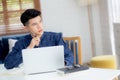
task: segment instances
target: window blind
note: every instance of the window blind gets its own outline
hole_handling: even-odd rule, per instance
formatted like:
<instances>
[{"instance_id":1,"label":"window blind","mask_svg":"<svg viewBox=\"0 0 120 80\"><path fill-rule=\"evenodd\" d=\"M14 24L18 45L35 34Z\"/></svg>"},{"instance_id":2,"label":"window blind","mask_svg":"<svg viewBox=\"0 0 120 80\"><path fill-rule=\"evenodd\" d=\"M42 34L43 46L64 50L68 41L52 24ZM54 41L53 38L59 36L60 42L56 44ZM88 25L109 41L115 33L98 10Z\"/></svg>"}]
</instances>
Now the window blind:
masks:
<instances>
[{"instance_id":1,"label":"window blind","mask_svg":"<svg viewBox=\"0 0 120 80\"><path fill-rule=\"evenodd\" d=\"M24 30L23 26L20 21L20 16L24 10L28 9L29 8L34 8L38 10L40 10L40 4L39 0L0 0L0 36L4 35L13 34L24 33L28 31Z\"/></svg>"}]
</instances>

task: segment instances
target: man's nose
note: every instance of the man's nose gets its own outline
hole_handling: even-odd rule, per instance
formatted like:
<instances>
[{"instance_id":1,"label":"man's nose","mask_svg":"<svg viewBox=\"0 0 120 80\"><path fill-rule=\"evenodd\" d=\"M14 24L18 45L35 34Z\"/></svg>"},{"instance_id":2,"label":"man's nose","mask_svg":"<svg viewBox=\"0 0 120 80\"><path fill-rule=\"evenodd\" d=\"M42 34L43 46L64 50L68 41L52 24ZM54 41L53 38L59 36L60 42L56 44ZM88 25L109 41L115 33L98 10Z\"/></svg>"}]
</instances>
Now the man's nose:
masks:
<instances>
[{"instance_id":1,"label":"man's nose","mask_svg":"<svg viewBox=\"0 0 120 80\"><path fill-rule=\"evenodd\" d=\"M41 29L42 28L41 24L38 24L37 27L37 29Z\"/></svg>"}]
</instances>

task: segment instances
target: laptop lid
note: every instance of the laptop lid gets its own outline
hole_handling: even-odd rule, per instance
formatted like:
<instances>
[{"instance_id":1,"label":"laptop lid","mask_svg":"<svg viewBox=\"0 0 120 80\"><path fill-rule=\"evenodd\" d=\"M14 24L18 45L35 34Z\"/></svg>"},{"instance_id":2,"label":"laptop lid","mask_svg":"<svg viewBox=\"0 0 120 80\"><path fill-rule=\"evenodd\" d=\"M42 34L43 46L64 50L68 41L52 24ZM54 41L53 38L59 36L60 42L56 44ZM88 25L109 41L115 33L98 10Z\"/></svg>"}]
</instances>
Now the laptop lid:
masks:
<instances>
[{"instance_id":1,"label":"laptop lid","mask_svg":"<svg viewBox=\"0 0 120 80\"><path fill-rule=\"evenodd\" d=\"M24 69L25 74L28 74L41 73L53 71L56 71L56 69L64 67L64 47L62 46L52 46L50 47L43 47L39 48L27 49L23 49L22 52L23 59Z\"/></svg>"}]
</instances>

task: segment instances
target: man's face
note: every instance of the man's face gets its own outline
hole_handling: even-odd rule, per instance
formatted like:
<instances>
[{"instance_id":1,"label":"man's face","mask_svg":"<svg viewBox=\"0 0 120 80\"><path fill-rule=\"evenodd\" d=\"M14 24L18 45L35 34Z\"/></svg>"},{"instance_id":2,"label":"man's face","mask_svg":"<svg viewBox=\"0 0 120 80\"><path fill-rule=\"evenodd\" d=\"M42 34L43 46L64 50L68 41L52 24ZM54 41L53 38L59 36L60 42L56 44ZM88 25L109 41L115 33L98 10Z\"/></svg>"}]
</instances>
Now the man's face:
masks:
<instances>
[{"instance_id":1,"label":"man's face","mask_svg":"<svg viewBox=\"0 0 120 80\"><path fill-rule=\"evenodd\" d=\"M41 35L43 33L43 29L42 20L40 16L37 16L37 17L30 19L27 26L26 27L29 31L31 33L37 36Z\"/></svg>"}]
</instances>

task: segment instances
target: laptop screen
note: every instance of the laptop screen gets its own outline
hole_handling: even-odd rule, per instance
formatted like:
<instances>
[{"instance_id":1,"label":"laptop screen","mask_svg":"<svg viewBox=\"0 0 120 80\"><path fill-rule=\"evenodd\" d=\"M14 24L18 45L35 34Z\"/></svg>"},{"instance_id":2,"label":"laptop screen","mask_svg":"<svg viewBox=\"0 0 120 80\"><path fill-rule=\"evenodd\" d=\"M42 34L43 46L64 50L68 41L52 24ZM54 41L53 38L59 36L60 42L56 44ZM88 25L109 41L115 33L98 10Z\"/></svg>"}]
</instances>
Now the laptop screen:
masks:
<instances>
[{"instance_id":1,"label":"laptop screen","mask_svg":"<svg viewBox=\"0 0 120 80\"><path fill-rule=\"evenodd\" d=\"M26 74L41 73L47 72L56 71L56 69L64 67L64 47L62 46L52 46L50 47L43 47L39 48L27 49L23 49L22 51L23 61L24 67L24 71Z\"/></svg>"}]
</instances>

